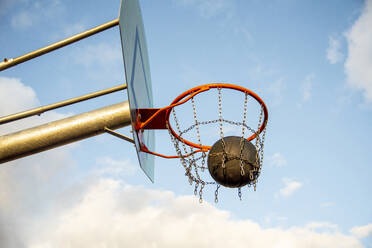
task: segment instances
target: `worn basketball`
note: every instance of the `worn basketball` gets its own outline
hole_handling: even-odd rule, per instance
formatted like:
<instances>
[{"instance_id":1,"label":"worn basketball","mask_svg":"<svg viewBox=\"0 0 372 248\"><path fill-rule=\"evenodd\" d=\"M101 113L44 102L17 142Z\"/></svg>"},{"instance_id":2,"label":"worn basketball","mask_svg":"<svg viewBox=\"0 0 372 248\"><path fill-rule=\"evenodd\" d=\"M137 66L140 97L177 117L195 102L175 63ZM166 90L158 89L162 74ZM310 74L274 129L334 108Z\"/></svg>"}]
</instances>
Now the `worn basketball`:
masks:
<instances>
[{"instance_id":1,"label":"worn basketball","mask_svg":"<svg viewBox=\"0 0 372 248\"><path fill-rule=\"evenodd\" d=\"M242 140L242 155L240 160L241 142L241 137L235 136L229 136L223 138L225 145L225 158L224 169L223 166L223 157L224 152L223 150L222 139L218 140L211 148L208 155L208 167L210 174L215 181L219 184L227 187L234 188L242 187L255 180L258 176L258 172L252 170L256 167L257 169L259 163L256 163L257 155L257 149L252 143L245 139ZM243 161L244 175L241 172L241 160ZM250 171L253 175L253 180L250 177Z\"/></svg>"}]
</instances>

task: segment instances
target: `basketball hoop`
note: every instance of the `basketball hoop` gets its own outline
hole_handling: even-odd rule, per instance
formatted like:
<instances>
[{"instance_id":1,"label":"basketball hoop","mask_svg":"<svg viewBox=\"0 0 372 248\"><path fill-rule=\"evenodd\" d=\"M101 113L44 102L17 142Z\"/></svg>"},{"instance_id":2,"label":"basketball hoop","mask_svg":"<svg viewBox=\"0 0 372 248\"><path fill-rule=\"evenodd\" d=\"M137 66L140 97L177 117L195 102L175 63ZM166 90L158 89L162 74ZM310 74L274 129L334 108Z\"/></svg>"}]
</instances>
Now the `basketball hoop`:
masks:
<instances>
[{"instance_id":1,"label":"basketball hoop","mask_svg":"<svg viewBox=\"0 0 372 248\"><path fill-rule=\"evenodd\" d=\"M165 158L179 158L191 185L194 184L194 193L199 195L200 202L202 202L203 196L203 190L206 185L216 185L215 196L215 201L218 202L218 191L221 185L233 188L238 188L238 195L241 200L241 187L246 185L251 186L256 190L257 179L260 174L264 155L263 149L268 117L267 107L261 98L253 92L243 87L230 84L223 84L214 83L199 86L191 89L178 96L169 106L159 109L138 109L136 129L138 133L146 129L167 129L170 135L171 140L175 148L177 155L169 156L151 151L142 143L141 151ZM196 104L196 97L211 90L217 90L217 95L218 111L216 111L217 116L209 120L199 121ZM223 117L222 102L222 91L226 90L232 91L240 93L241 103L237 102L234 106L238 107L243 106L243 112L241 120L229 120ZM191 103L193 123L185 128L181 128L181 123L176 112L176 107L183 106L187 104ZM252 99L258 107L258 121L255 129L248 124L247 115L248 104ZM214 129L218 136L212 143L203 143L201 138L202 134L201 129L206 127L207 132ZM238 127L240 131L238 135L226 137L224 129L227 126L234 130ZM212 178L206 179L210 175L202 176L207 168ZM190 137L197 140L190 140Z\"/></svg>"}]
</instances>

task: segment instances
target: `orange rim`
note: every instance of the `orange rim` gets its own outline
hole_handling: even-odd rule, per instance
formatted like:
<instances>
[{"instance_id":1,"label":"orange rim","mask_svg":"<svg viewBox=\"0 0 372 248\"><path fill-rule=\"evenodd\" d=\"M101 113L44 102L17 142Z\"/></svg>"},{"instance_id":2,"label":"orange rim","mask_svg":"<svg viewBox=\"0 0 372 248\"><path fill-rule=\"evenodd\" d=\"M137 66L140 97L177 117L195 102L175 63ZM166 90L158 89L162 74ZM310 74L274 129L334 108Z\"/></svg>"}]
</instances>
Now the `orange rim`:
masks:
<instances>
[{"instance_id":1,"label":"orange rim","mask_svg":"<svg viewBox=\"0 0 372 248\"><path fill-rule=\"evenodd\" d=\"M173 136L182 142L188 145L203 151L207 151L211 149L211 146L207 146L199 145L189 141L182 138L174 131L169 122L170 113L172 108L186 102L196 95L202 92L209 90L213 88L227 88L243 92L252 97L263 107L264 117L263 122L260 127L258 133L261 133L265 128L267 123L268 117L268 111L266 106L263 100L255 93L243 87L235 85L230 84L218 83L212 83L214 84L209 84L198 86L187 91L178 96L171 104L170 106L166 107L162 110L166 109L166 122ZM256 132L246 139L250 141L257 137L256 136Z\"/></svg>"}]
</instances>

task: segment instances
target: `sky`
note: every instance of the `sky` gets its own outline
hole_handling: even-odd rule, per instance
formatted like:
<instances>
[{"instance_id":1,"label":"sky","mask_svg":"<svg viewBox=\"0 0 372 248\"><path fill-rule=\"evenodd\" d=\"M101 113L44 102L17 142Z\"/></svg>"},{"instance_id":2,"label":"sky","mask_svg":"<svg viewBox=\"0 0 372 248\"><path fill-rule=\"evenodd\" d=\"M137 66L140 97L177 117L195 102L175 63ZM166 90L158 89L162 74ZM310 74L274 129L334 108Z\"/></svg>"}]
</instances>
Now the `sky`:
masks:
<instances>
[{"instance_id":1,"label":"sky","mask_svg":"<svg viewBox=\"0 0 372 248\"><path fill-rule=\"evenodd\" d=\"M372 152L370 128L372 124L372 1L327 1L187 0L169 0L159 1L141 0L151 71L155 107L167 106L181 93L197 85L214 82L238 84L255 92L265 101L269 111L263 166L256 190L244 186L242 200L238 198L236 190L221 188L218 203L214 203L214 188L206 189L203 203L195 196L179 160L155 158L155 183L151 183L139 167L135 150L132 144L106 134L0 165L0 247L27 247L36 248L59 247L250 247L345 247L372 247L372 203L371 196ZM0 73L0 117L125 83L119 31L116 27ZM114 19L118 17L120 1L0 0L0 58L16 57ZM42 115L0 126L1 135L127 100L126 91L113 94L46 113ZM156 150L169 154L175 153L167 133L159 130L156 134ZM218 106L202 103L198 107L202 112ZM130 127L117 130L130 137ZM242 116L236 109L229 109L233 113ZM249 113L247 118L258 118Z\"/></svg>"}]
</instances>

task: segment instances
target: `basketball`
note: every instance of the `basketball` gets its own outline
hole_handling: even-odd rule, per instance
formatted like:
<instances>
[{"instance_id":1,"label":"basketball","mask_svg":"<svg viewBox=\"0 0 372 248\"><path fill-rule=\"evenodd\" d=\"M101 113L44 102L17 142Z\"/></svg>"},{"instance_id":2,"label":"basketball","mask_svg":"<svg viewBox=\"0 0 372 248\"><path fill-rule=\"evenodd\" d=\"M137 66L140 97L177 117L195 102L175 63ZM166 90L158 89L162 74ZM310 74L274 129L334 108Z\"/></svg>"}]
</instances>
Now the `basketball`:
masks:
<instances>
[{"instance_id":1,"label":"basketball","mask_svg":"<svg viewBox=\"0 0 372 248\"><path fill-rule=\"evenodd\" d=\"M259 175L259 161L256 161L257 157L257 149L252 143L245 139L241 140L241 137L235 136L229 136L217 141L212 147L208 155L208 166L209 172L212 177L217 183L226 187L237 188L244 186L256 180ZM241 172L241 160L243 162L244 176ZM225 144L225 149L223 149L223 140ZM225 161L223 167L223 159ZM242 148L242 155L241 152L241 146ZM224 157L224 152L225 154L225 160Z\"/></svg>"}]
</instances>

